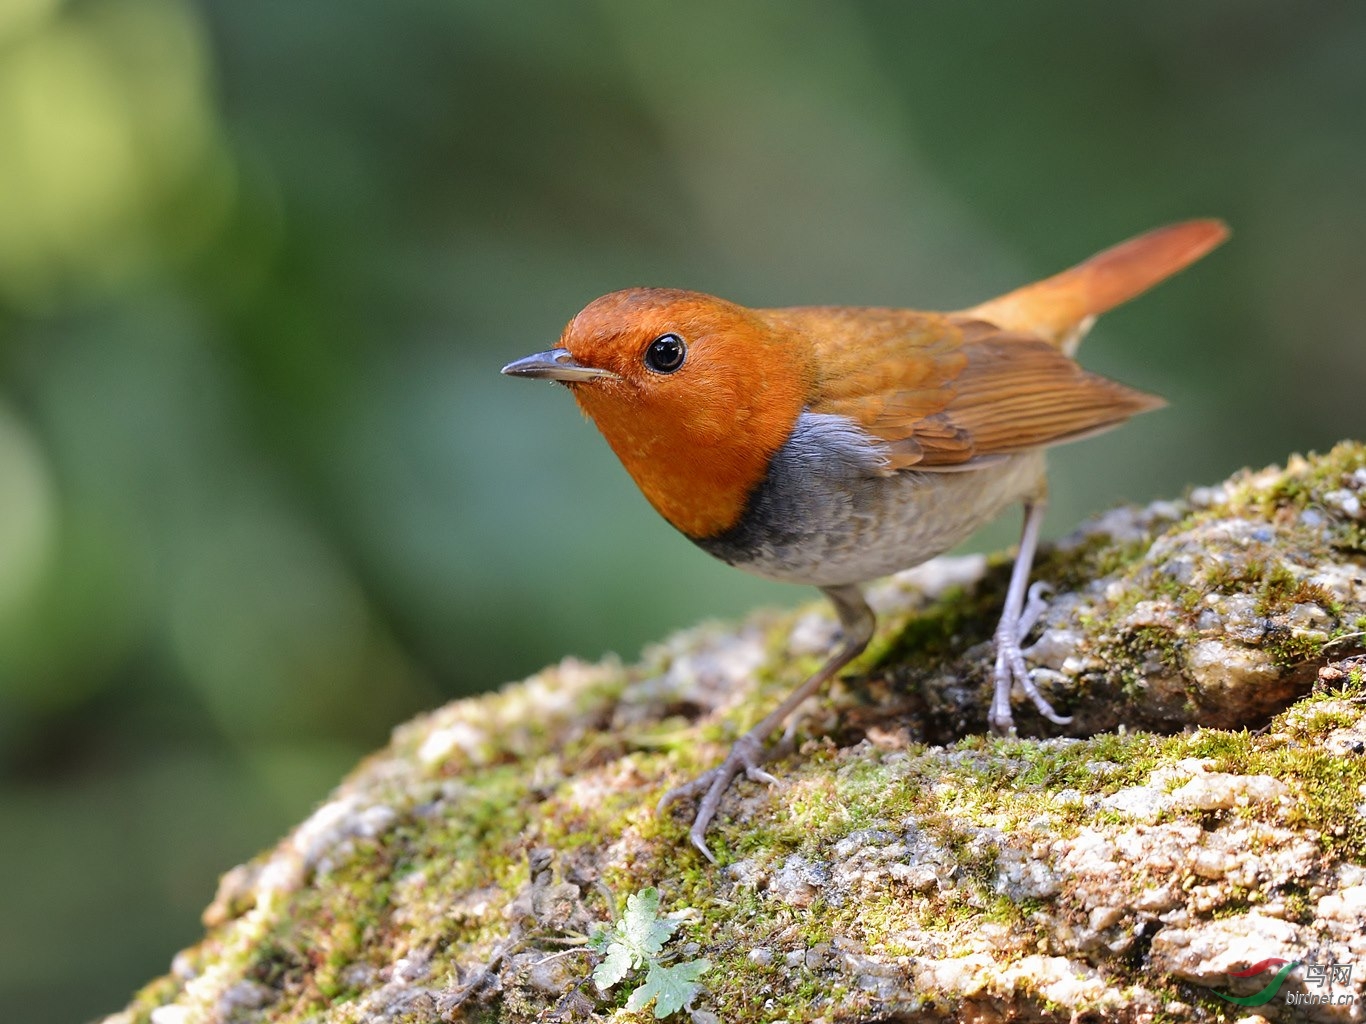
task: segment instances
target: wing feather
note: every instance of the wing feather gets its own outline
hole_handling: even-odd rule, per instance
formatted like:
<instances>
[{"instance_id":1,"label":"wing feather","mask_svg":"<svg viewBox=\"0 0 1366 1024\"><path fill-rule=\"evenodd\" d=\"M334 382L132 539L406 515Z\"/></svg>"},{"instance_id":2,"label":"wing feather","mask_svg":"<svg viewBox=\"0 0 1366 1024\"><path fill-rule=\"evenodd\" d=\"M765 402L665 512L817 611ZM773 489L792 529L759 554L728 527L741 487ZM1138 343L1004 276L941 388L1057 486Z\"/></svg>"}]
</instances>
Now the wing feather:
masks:
<instances>
[{"instance_id":1,"label":"wing feather","mask_svg":"<svg viewBox=\"0 0 1366 1024\"><path fill-rule=\"evenodd\" d=\"M999 461L999 457L1066 442L1116 426L1134 414L1161 406L1162 400L1087 371L1041 336L1005 330L975 318L909 311L812 308L772 311L813 340L818 370L810 411L846 417L887 444L888 473L903 469L962 470Z\"/></svg>"}]
</instances>

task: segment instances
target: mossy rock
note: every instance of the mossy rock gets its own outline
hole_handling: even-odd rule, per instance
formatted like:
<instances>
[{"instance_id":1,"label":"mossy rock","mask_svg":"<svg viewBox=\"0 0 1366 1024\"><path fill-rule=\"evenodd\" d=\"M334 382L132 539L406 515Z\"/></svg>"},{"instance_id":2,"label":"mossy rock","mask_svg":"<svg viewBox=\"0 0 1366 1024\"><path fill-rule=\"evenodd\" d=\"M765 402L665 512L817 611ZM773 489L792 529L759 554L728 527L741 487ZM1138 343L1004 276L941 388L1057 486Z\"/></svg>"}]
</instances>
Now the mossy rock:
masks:
<instances>
[{"instance_id":1,"label":"mossy rock","mask_svg":"<svg viewBox=\"0 0 1366 1024\"><path fill-rule=\"evenodd\" d=\"M110 1022L650 1020L649 1010L625 1010L634 982L600 991L590 977L601 955L582 941L613 918L612 903L652 886L678 919L659 962L709 961L686 1016L698 1021L1092 1020L1236 1020L1249 1011L1223 998L1257 992L1271 977L1233 974L1268 957L1311 964L1366 964L1366 536L1366 447L1344 443L1331 451L1192 492L1187 499L1109 513L1043 554L1036 575L1055 586L1029 658L1069 726L1047 724L1019 705L1020 739L984 736L988 643L1004 588L1007 560L946 559L870 587L880 637L851 673L807 710L771 768L778 784L736 783L710 835L719 868L688 845L685 813L656 814L660 794L708 766L818 660L835 628L824 606L756 614L738 626L708 625L670 638L634 665L564 663L491 695L454 703L404 725L277 848L227 873L205 917L207 935ZM1279 1020L1346 1009L1295 1004L1296 993L1361 998L1366 967L1333 984L1300 967L1259 1012Z\"/></svg>"}]
</instances>

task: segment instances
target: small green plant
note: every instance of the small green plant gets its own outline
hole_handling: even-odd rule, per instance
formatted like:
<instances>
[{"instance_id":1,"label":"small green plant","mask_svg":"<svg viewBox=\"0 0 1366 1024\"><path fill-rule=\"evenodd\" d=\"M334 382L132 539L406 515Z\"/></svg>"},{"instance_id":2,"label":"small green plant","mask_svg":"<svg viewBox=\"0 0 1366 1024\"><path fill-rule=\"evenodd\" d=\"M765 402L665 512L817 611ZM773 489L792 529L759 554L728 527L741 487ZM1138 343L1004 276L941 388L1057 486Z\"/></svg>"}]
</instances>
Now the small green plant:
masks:
<instances>
[{"instance_id":1,"label":"small green plant","mask_svg":"<svg viewBox=\"0 0 1366 1024\"><path fill-rule=\"evenodd\" d=\"M659 891L651 886L628 898L625 913L610 927L599 929L590 939L589 946L604 956L592 975L600 991L608 991L634 972L645 969L645 978L630 994L625 1008L634 1011L643 1010L653 1002L653 1012L656 1019L666 1017L689 1005L702 988L697 980L711 965L704 958L666 966L668 955L663 954L663 947L674 935L681 922L660 915Z\"/></svg>"}]
</instances>

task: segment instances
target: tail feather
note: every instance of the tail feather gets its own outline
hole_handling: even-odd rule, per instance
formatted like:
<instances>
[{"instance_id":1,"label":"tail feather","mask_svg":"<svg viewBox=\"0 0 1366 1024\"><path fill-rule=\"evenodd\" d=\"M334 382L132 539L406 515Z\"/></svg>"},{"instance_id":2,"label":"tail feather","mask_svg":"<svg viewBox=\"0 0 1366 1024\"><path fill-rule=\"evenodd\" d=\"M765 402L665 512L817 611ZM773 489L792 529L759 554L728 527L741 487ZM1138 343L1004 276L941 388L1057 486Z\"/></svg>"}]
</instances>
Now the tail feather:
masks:
<instances>
[{"instance_id":1,"label":"tail feather","mask_svg":"<svg viewBox=\"0 0 1366 1024\"><path fill-rule=\"evenodd\" d=\"M1227 238L1229 229L1219 220L1207 219L1186 221L1158 228L1102 251L1074 267L965 311L965 316L986 321L1009 331L1026 332L1050 339L1070 354L1095 317L1133 298L1202 257Z\"/></svg>"}]
</instances>

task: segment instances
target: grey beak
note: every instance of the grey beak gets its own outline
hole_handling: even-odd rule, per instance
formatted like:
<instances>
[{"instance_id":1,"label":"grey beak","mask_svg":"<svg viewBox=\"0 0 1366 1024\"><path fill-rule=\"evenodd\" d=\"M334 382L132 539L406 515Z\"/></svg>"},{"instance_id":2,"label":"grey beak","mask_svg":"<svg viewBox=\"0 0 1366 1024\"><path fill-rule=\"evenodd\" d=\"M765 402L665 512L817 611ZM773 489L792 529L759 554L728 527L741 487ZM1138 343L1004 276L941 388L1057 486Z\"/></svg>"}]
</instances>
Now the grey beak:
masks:
<instances>
[{"instance_id":1,"label":"grey beak","mask_svg":"<svg viewBox=\"0 0 1366 1024\"><path fill-rule=\"evenodd\" d=\"M581 382L604 378L616 379L617 375L607 370L578 364L565 348L556 348L519 359L504 366L501 371L504 375L567 382Z\"/></svg>"}]
</instances>

